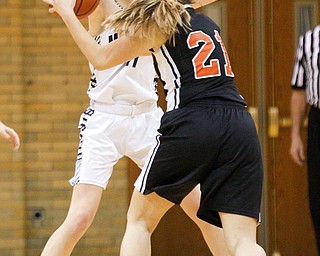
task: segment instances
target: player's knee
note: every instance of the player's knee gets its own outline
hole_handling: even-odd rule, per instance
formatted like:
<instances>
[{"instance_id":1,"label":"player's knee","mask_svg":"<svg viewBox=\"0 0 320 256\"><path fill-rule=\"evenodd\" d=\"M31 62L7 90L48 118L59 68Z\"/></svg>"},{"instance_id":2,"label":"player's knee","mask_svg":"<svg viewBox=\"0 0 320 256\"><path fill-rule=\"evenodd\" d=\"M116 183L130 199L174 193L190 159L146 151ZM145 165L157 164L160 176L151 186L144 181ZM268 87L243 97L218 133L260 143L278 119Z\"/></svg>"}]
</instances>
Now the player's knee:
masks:
<instances>
[{"instance_id":1,"label":"player's knee","mask_svg":"<svg viewBox=\"0 0 320 256\"><path fill-rule=\"evenodd\" d=\"M234 252L233 256L234 255L247 255L262 256L266 256L266 254L263 248L250 239L246 238L241 238L243 239L239 239L238 243L236 245L233 249L232 252Z\"/></svg>"},{"instance_id":2,"label":"player's knee","mask_svg":"<svg viewBox=\"0 0 320 256\"><path fill-rule=\"evenodd\" d=\"M140 230L144 230L144 231L149 233L152 234L158 223L158 219L153 216L149 214L138 214L136 211L133 215L133 213L129 211L127 215L127 225L130 227L135 228Z\"/></svg>"},{"instance_id":3,"label":"player's knee","mask_svg":"<svg viewBox=\"0 0 320 256\"><path fill-rule=\"evenodd\" d=\"M262 248L256 244L255 240L254 240L247 236L243 235L232 234L230 235L225 236L228 249L232 252L232 255L243 255L241 254L244 250L245 251L255 252L257 256L260 255L265 255L260 253L264 252Z\"/></svg>"},{"instance_id":4,"label":"player's knee","mask_svg":"<svg viewBox=\"0 0 320 256\"><path fill-rule=\"evenodd\" d=\"M82 235L89 227L92 222L93 218L93 214L87 211L81 211L75 216L69 216L66 221L65 224L68 228L71 233L76 236Z\"/></svg>"}]
</instances>

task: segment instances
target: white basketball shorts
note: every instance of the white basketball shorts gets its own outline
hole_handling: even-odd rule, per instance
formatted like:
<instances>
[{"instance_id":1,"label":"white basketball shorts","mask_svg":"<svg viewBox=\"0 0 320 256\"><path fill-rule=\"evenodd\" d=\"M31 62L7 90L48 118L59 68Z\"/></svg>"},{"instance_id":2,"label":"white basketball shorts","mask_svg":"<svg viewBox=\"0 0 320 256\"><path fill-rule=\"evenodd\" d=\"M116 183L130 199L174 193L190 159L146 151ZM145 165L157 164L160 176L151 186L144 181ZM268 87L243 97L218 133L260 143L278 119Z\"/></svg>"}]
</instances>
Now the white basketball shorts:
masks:
<instances>
[{"instance_id":1,"label":"white basketball shorts","mask_svg":"<svg viewBox=\"0 0 320 256\"><path fill-rule=\"evenodd\" d=\"M160 121L163 114L162 110L154 104L142 104L133 106L121 105L109 105L93 103L81 116L79 121L80 139L74 177L68 182L73 186L79 183L96 185L105 189L111 176L114 166L121 157L126 156L131 158L141 169L147 159L149 151L156 142L156 138L160 125Z\"/></svg>"}]
</instances>

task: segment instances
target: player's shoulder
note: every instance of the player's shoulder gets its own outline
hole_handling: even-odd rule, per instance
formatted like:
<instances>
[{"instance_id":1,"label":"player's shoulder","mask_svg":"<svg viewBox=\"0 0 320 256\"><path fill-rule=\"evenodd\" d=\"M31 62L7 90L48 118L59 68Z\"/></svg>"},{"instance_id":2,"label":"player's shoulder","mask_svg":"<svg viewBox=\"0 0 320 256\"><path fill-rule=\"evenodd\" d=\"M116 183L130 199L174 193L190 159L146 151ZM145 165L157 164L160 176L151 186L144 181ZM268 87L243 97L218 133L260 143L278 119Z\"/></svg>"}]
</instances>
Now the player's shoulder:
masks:
<instances>
[{"instance_id":1,"label":"player's shoulder","mask_svg":"<svg viewBox=\"0 0 320 256\"><path fill-rule=\"evenodd\" d=\"M189 13L191 16L191 24L192 28L196 28L199 27L203 29L216 30L220 31L220 28L214 20L210 17L206 15L205 14L193 9L192 8L189 12Z\"/></svg>"}]
</instances>

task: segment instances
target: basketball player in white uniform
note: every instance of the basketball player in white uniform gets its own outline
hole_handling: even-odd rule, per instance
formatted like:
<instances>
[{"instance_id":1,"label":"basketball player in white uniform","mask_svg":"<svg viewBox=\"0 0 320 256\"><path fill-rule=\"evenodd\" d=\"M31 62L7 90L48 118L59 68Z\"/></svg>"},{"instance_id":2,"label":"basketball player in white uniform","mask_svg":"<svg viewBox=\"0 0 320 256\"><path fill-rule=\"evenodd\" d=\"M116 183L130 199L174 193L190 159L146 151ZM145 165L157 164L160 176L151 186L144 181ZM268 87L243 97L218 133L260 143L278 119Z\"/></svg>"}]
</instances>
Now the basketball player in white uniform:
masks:
<instances>
[{"instance_id":1,"label":"basketball player in white uniform","mask_svg":"<svg viewBox=\"0 0 320 256\"><path fill-rule=\"evenodd\" d=\"M79 122L80 136L80 141L75 173L74 177L69 182L74 186L71 203L68 214L64 222L49 239L41 255L70 255L74 247L92 223L100 202L103 190L106 188L114 166L121 157L128 156L142 169L155 140L163 112L157 105L157 99L155 78L156 74L152 62L152 56L146 56L136 58L128 62L106 70L97 70L90 64L92 75L89 85L88 93L90 100L90 106L82 115ZM180 205L186 213L200 228L211 251L214 255L229 256L225 245L222 230L207 223L196 217L200 199L200 191L198 186ZM99 44L107 44L118 38L117 34L109 30L105 30L101 25L105 18L120 9L124 3L114 0L104 0L93 14L89 18L89 32Z\"/></svg>"}]
</instances>

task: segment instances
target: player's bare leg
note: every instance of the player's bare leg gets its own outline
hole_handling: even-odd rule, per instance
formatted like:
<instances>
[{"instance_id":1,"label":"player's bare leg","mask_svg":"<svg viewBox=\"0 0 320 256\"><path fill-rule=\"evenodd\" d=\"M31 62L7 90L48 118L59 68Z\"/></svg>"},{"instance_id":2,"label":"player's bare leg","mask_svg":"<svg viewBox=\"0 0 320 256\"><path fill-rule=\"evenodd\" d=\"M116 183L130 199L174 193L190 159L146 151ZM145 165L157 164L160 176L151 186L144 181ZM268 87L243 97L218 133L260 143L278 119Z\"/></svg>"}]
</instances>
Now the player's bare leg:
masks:
<instances>
[{"instance_id":1,"label":"player's bare leg","mask_svg":"<svg viewBox=\"0 0 320 256\"><path fill-rule=\"evenodd\" d=\"M151 235L154 230L163 216L173 205L172 203L154 193L148 195L144 195L134 189L129 209L127 215L127 225L125 234L122 242L120 254L122 256L151 256Z\"/></svg>"},{"instance_id":2,"label":"player's bare leg","mask_svg":"<svg viewBox=\"0 0 320 256\"><path fill-rule=\"evenodd\" d=\"M227 256L231 255L227 248L222 228L219 228L211 224L200 219L196 216L200 203L201 192L200 189L200 185L196 186L184 199L180 205L184 211L195 223L199 227L206 242L212 254L216 256Z\"/></svg>"},{"instance_id":3,"label":"player's bare leg","mask_svg":"<svg viewBox=\"0 0 320 256\"><path fill-rule=\"evenodd\" d=\"M70 255L74 247L89 227L93 220L97 211L100 201L103 189L100 187L92 185L78 184L74 186L70 207L69 211L65 220L61 226L55 231L49 239L41 255L44 256L66 256Z\"/></svg>"},{"instance_id":4,"label":"player's bare leg","mask_svg":"<svg viewBox=\"0 0 320 256\"><path fill-rule=\"evenodd\" d=\"M256 219L240 215L227 213L219 213L221 218L224 229L225 237L227 246L231 253L235 256L266 256L266 254L262 247L259 246L256 242L256 235L257 221Z\"/></svg>"}]
</instances>

